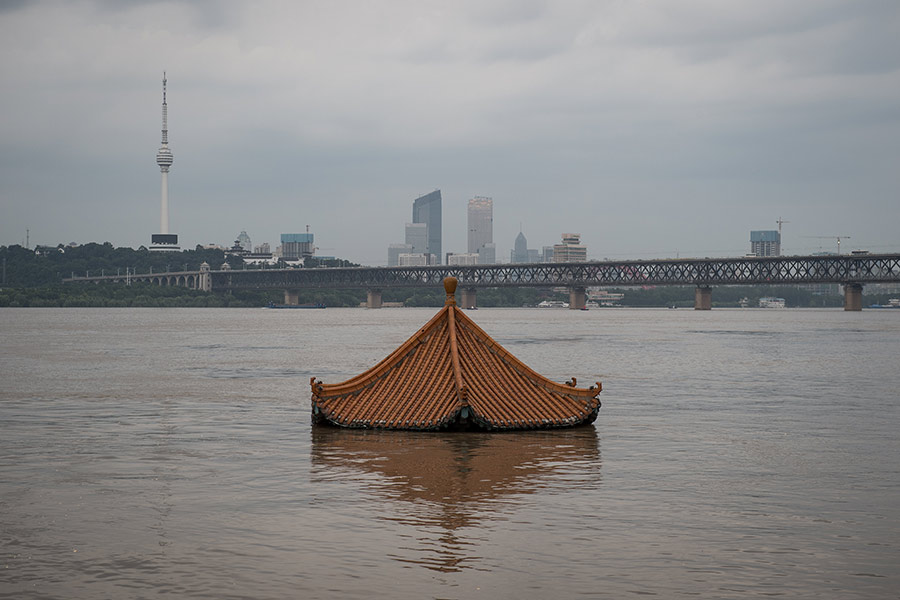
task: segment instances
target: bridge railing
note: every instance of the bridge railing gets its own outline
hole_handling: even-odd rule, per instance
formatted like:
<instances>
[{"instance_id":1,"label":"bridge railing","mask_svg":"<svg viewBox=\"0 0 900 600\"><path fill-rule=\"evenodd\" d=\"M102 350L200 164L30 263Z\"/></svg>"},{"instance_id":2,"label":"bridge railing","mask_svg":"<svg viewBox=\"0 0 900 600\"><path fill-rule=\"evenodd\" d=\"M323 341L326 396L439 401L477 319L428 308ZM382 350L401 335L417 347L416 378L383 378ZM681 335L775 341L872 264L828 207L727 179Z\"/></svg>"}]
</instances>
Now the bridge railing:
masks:
<instances>
[{"instance_id":1,"label":"bridge railing","mask_svg":"<svg viewBox=\"0 0 900 600\"><path fill-rule=\"evenodd\" d=\"M197 286L201 271L164 271L152 273L139 273L130 272L123 274L92 276L76 276L62 279L63 283L119 283L148 282L160 285L172 285L192 288Z\"/></svg>"}]
</instances>

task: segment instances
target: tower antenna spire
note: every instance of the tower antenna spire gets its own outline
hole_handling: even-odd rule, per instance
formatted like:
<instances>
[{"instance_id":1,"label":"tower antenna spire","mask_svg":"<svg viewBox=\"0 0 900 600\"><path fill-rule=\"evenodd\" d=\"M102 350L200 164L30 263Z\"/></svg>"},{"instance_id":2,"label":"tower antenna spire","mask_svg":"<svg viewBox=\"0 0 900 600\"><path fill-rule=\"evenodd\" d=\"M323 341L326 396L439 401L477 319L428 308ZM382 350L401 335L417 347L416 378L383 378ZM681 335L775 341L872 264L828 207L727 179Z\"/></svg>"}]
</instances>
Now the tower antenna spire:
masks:
<instances>
[{"instance_id":1,"label":"tower antenna spire","mask_svg":"<svg viewBox=\"0 0 900 600\"><path fill-rule=\"evenodd\" d=\"M167 83L166 73L164 70L164 76L162 82L163 87L162 88L163 95L162 96L162 144L166 146L168 142L167 115L166 87Z\"/></svg>"}]
</instances>

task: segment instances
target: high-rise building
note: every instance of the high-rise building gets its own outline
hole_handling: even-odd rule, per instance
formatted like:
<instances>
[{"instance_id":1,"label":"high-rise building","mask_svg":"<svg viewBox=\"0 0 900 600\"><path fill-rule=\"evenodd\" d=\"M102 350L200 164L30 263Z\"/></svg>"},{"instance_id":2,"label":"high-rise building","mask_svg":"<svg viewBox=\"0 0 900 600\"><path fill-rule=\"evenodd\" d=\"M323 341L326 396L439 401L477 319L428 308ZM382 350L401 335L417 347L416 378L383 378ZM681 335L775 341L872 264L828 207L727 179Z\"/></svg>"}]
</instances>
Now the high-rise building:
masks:
<instances>
[{"instance_id":1,"label":"high-rise building","mask_svg":"<svg viewBox=\"0 0 900 600\"><path fill-rule=\"evenodd\" d=\"M413 205L412 219L413 223L423 223L427 226L426 231L425 249L420 251L434 256L433 260L439 264L442 256L442 220L441 191L437 189L414 200Z\"/></svg>"},{"instance_id":2,"label":"high-rise building","mask_svg":"<svg viewBox=\"0 0 900 600\"><path fill-rule=\"evenodd\" d=\"M493 244L493 202L491 198L477 196L469 200L467 213L468 229L468 242L467 249L468 253L484 254L481 249L487 244Z\"/></svg>"},{"instance_id":3,"label":"high-rise building","mask_svg":"<svg viewBox=\"0 0 900 600\"><path fill-rule=\"evenodd\" d=\"M529 254L527 246L527 240L523 233L520 231L515 240L514 245L511 255L511 263L524 263L529 262Z\"/></svg>"},{"instance_id":4,"label":"high-rise building","mask_svg":"<svg viewBox=\"0 0 900 600\"><path fill-rule=\"evenodd\" d=\"M252 247L251 240L249 236L246 231L242 230L238 236L236 240L238 244L245 250L249 252L252 251Z\"/></svg>"},{"instance_id":5,"label":"high-rise building","mask_svg":"<svg viewBox=\"0 0 900 600\"><path fill-rule=\"evenodd\" d=\"M413 246L409 244L391 244L388 248L388 267L395 267L400 265L399 260L399 254L409 254L413 253Z\"/></svg>"},{"instance_id":6,"label":"high-rise building","mask_svg":"<svg viewBox=\"0 0 900 600\"><path fill-rule=\"evenodd\" d=\"M562 243L553 245L553 262L559 263L562 262L587 262L587 253L586 246L581 244L580 239L580 234L570 233L564 233L562 236Z\"/></svg>"},{"instance_id":7,"label":"high-rise building","mask_svg":"<svg viewBox=\"0 0 900 600\"><path fill-rule=\"evenodd\" d=\"M496 263L496 247L494 243L485 243L479 248L477 253L478 257L478 264L492 264Z\"/></svg>"},{"instance_id":8,"label":"high-rise building","mask_svg":"<svg viewBox=\"0 0 900 600\"><path fill-rule=\"evenodd\" d=\"M768 256L781 256L781 235L779 231L775 230L758 230L750 232L751 254L761 257Z\"/></svg>"},{"instance_id":9,"label":"high-rise building","mask_svg":"<svg viewBox=\"0 0 900 600\"><path fill-rule=\"evenodd\" d=\"M295 259L304 258L315 255L314 238L314 234L310 233L283 233L281 236L281 257L288 260Z\"/></svg>"},{"instance_id":10,"label":"high-rise building","mask_svg":"<svg viewBox=\"0 0 900 600\"><path fill-rule=\"evenodd\" d=\"M405 228L405 244L412 246L412 253L427 254L427 236L428 228L426 223L406 223Z\"/></svg>"},{"instance_id":11,"label":"high-rise building","mask_svg":"<svg viewBox=\"0 0 900 600\"><path fill-rule=\"evenodd\" d=\"M151 235L150 251L176 251L180 250L178 243L178 235L169 233L168 192L168 173L173 161L173 155L168 146L167 111L166 90L167 82L165 71L162 83L162 142L155 158L161 172L161 204L160 233Z\"/></svg>"},{"instance_id":12,"label":"high-rise building","mask_svg":"<svg viewBox=\"0 0 900 600\"><path fill-rule=\"evenodd\" d=\"M468 246L467 248L469 253L476 253L484 244L493 242L492 234L493 230L493 202L491 198L487 197L476 196L468 201L467 217L468 229Z\"/></svg>"},{"instance_id":13,"label":"high-rise building","mask_svg":"<svg viewBox=\"0 0 900 600\"><path fill-rule=\"evenodd\" d=\"M254 248L253 251L256 254L271 254L270 244L268 242L264 242Z\"/></svg>"}]
</instances>

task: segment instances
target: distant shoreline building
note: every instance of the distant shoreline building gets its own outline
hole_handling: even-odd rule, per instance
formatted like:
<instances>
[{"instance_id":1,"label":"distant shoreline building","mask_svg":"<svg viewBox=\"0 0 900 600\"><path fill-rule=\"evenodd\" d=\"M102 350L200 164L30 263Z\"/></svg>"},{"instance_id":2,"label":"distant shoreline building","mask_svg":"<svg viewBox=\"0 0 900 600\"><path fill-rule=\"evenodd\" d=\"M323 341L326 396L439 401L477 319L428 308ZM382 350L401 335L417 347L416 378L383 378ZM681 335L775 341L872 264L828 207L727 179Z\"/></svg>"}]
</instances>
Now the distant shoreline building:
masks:
<instances>
[{"instance_id":1,"label":"distant shoreline building","mask_svg":"<svg viewBox=\"0 0 900 600\"><path fill-rule=\"evenodd\" d=\"M750 234L751 250L751 254L758 257L777 256L781 256L781 235L779 231L775 230L752 230Z\"/></svg>"},{"instance_id":2,"label":"distant shoreline building","mask_svg":"<svg viewBox=\"0 0 900 600\"><path fill-rule=\"evenodd\" d=\"M574 233L562 233L562 243L553 245L553 262L559 263L568 262L587 262L587 253L586 246L580 243L580 234Z\"/></svg>"},{"instance_id":3,"label":"distant shoreline building","mask_svg":"<svg viewBox=\"0 0 900 600\"><path fill-rule=\"evenodd\" d=\"M161 198L160 233L151 235L150 251L179 251L178 235L169 232L168 191L168 172L174 161L174 157L168 146L167 111L167 101L166 96L167 80L165 71L162 83L162 136L161 145L156 156L156 160L161 172Z\"/></svg>"},{"instance_id":4,"label":"distant shoreline building","mask_svg":"<svg viewBox=\"0 0 900 600\"><path fill-rule=\"evenodd\" d=\"M314 234L308 233L282 233L280 237L281 241L281 257L287 260L295 260L314 256L315 252L314 241Z\"/></svg>"},{"instance_id":5,"label":"distant shoreline building","mask_svg":"<svg viewBox=\"0 0 900 600\"><path fill-rule=\"evenodd\" d=\"M529 249L527 246L527 240L523 232L520 231L514 242L514 247L510 254L510 263L529 263L550 262L550 260L542 254L542 251L537 249ZM552 248L549 248L549 256L552 257ZM543 249L548 252L548 246Z\"/></svg>"},{"instance_id":6,"label":"distant shoreline building","mask_svg":"<svg viewBox=\"0 0 900 600\"><path fill-rule=\"evenodd\" d=\"M405 244L412 247L411 253L424 254L429 254L427 246L428 236L428 228L426 223L406 223L405 228Z\"/></svg>"},{"instance_id":7,"label":"distant shoreline building","mask_svg":"<svg viewBox=\"0 0 900 600\"><path fill-rule=\"evenodd\" d=\"M398 255L398 266L403 267L410 267L427 266L429 263L429 257L423 253L402 253Z\"/></svg>"},{"instance_id":8,"label":"distant shoreline building","mask_svg":"<svg viewBox=\"0 0 900 600\"><path fill-rule=\"evenodd\" d=\"M409 244L390 244L388 248L388 267L395 267L400 266L399 261L399 256L402 254L413 254L413 247Z\"/></svg>"},{"instance_id":9,"label":"distant shoreline building","mask_svg":"<svg viewBox=\"0 0 900 600\"><path fill-rule=\"evenodd\" d=\"M446 262L448 266L453 266L474 265L478 264L479 255L476 253L448 253Z\"/></svg>"},{"instance_id":10,"label":"distant shoreline building","mask_svg":"<svg viewBox=\"0 0 900 600\"><path fill-rule=\"evenodd\" d=\"M517 263L525 263L529 262L528 250L527 245L527 240L523 233L520 230L515 240L513 250L511 251L510 262L514 264Z\"/></svg>"},{"instance_id":11,"label":"distant shoreline building","mask_svg":"<svg viewBox=\"0 0 900 600\"><path fill-rule=\"evenodd\" d=\"M480 247L477 254L479 258L478 260L478 264L494 264L497 262L496 257L496 247L494 243L486 243Z\"/></svg>"}]
</instances>

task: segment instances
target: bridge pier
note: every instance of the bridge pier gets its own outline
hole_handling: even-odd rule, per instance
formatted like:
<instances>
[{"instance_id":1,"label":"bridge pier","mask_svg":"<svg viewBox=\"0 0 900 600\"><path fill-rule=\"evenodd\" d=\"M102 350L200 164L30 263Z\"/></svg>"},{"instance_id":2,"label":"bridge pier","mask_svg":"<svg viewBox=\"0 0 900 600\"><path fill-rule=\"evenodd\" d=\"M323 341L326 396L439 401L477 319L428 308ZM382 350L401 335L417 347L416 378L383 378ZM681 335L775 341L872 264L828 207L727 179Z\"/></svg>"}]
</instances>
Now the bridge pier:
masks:
<instances>
[{"instance_id":1,"label":"bridge pier","mask_svg":"<svg viewBox=\"0 0 900 600\"><path fill-rule=\"evenodd\" d=\"M284 305L299 305L299 291L295 290L284 290Z\"/></svg>"},{"instance_id":2,"label":"bridge pier","mask_svg":"<svg viewBox=\"0 0 900 600\"><path fill-rule=\"evenodd\" d=\"M695 303L694 310L711 310L711 286L703 286L697 285L695 292Z\"/></svg>"},{"instance_id":3,"label":"bridge pier","mask_svg":"<svg viewBox=\"0 0 900 600\"><path fill-rule=\"evenodd\" d=\"M366 307L371 309L382 308L382 290L371 289L367 291L367 296Z\"/></svg>"},{"instance_id":4,"label":"bridge pier","mask_svg":"<svg viewBox=\"0 0 900 600\"><path fill-rule=\"evenodd\" d=\"M578 310L586 308L586 288L582 287L573 287L569 289L569 308L573 310Z\"/></svg>"},{"instance_id":5,"label":"bridge pier","mask_svg":"<svg viewBox=\"0 0 900 600\"><path fill-rule=\"evenodd\" d=\"M475 308L477 307L476 300L476 288L463 288L461 291L460 306L465 309Z\"/></svg>"},{"instance_id":6,"label":"bridge pier","mask_svg":"<svg viewBox=\"0 0 900 600\"><path fill-rule=\"evenodd\" d=\"M862 295L863 285L856 283L849 283L844 285L844 311L862 311Z\"/></svg>"}]
</instances>

